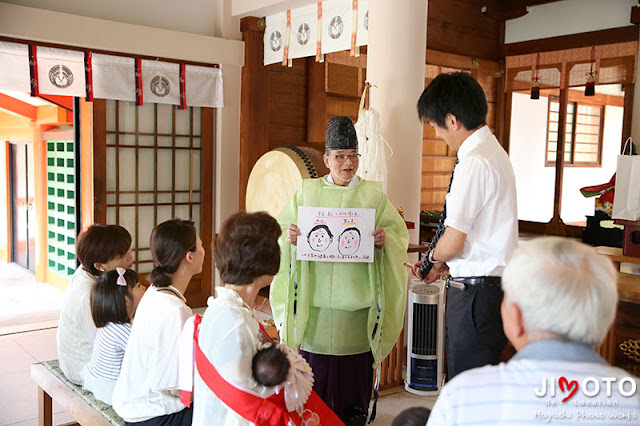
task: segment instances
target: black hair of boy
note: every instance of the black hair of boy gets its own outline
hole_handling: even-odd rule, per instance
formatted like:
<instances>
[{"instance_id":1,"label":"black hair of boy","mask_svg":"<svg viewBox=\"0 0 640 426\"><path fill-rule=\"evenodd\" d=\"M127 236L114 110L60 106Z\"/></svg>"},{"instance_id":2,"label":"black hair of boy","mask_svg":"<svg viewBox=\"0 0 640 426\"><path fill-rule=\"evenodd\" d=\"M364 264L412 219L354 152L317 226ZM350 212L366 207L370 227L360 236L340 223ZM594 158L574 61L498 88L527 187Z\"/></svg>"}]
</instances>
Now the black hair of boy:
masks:
<instances>
[{"instance_id":1,"label":"black hair of boy","mask_svg":"<svg viewBox=\"0 0 640 426\"><path fill-rule=\"evenodd\" d=\"M430 414L430 410L428 408L420 406L411 407L404 410L393 419L392 426L422 426L426 425L428 419Z\"/></svg>"},{"instance_id":2,"label":"black hair of boy","mask_svg":"<svg viewBox=\"0 0 640 426\"><path fill-rule=\"evenodd\" d=\"M252 360L252 370L254 378L258 384L270 387L276 386L282 384L288 376L290 365L287 355L274 344L257 351Z\"/></svg>"},{"instance_id":3,"label":"black hair of boy","mask_svg":"<svg viewBox=\"0 0 640 426\"><path fill-rule=\"evenodd\" d=\"M106 271L92 288L90 298L91 312L93 321L97 328L105 327L109 322L118 323L129 323L130 320L125 300L139 281L138 273L128 268L123 275L128 286L121 286L115 283L119 276L116 270Z\"/></svg>"},{"instance_id":4,"label":"black hair of boy","mask_svg":"<svg viewBox=\"0 0 640 426\"><path fill-rule=\"evenodd\" d=\"M488 109L486 98L483 90L479 83L469 74L465 72L453 72L438 75L424 90L417 104L418 114L421 120L425 119L436 124L440 127L447 128L445 121L448 114L455 116L463 125L466 130L471 130L486 124L486 117Z\"/></svg>"},{"instance_id":5,"label":"black hair of boy","mask_svg":"<svg viewBox=\"0 0 640 426\"><path fill-rule=\"evenodd\" d=\"M228 218L223 224L214 244L213 251L214 261L223 283L237 285L245 285L250 284L257 278L263 275L276 275L280 266L280 249L278 241L282 231L280 226L276 220L266 212L249 213L241 211Z\"/></svg>"},{"instance_id":6,"label":"black hair of boy","mask_svg":"<svg viewBox=\"0 0 640 426\"><path fill-rule=\"evenodd\" d=\"M78 237L76 247L76 254L85 271L96 277L102 275L103 271L98 270L95 266L96 263L106 263L114 258L124 256L130 248L132 240L130 233L124 227L117 225L107 225L95 224L90 226L81 232Z\"/></svg>"},{"instance_id":7,"label":"black hair of boy","mask_svg":"<svg viewBox=\"0 0 640 426\"><path fill-rule=\"evenodd\" d=\"M155 265L150 275L150 282L157 287L167 287L171 285L172 281L170 274L176 273L188 251L194 252L197 248L197 232L193 221L180 219L175 218L164 222L156 226L151 235L150 244L153 260Z\"/></svg>"}]
</instances>

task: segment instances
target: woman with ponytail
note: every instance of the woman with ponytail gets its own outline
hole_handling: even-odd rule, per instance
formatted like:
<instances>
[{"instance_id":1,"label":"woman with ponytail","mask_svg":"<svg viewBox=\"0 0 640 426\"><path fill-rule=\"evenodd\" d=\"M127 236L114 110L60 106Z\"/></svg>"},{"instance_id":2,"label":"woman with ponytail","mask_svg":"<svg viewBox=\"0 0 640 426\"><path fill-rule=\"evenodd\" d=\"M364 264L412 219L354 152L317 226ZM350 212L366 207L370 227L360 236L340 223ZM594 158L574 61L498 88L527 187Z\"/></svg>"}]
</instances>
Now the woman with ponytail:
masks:
<instances>
[{"instance_id":1,"label":"woman with ponytail","mask_svg":"<svg viewBox=\"0 0 640 426\"><path fill-rule=\"evenodd\" d=\"M186 319L192 315L191 309L187 306L184 294L192 277L202 271L205 252L193 222L189 220L173 219L162 223L153 230L151 237L151 250L155 266L150 276L151 285L139 303L119 377L113 395L113 407L128 425L191 425L192 408L187 408L180 401L178 387L178 357L179 337Z\"/></svg>"}]
</instances>

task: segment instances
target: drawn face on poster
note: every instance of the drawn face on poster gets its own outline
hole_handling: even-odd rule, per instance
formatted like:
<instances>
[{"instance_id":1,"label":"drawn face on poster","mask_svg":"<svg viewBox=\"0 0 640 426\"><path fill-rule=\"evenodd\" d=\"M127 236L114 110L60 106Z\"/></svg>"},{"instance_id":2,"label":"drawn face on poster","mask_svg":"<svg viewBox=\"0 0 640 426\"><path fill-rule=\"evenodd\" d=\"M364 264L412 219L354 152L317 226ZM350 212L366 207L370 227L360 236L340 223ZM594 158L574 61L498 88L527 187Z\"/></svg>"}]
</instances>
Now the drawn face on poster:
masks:
<instances>
[{"instance_id":1,"label":"drawn face on poster","mask_svg":"<svg viewBox=\"0 0 640 426\"><path fill-rule=\"evenodd\" d=\"M354 227L351 227L344 230L338 239L338 250L340 254L345 255L351 255L355 254L358 250L360 246L361 234L358 228Z\"/></svg>"},{"instance_id":2,"label":"drawn face on poster","mask_svg":"<svg viewBox=\"0 0 640 426\"><path fill-rule=\"evenodd\" d=\"M307 236L307 240L311 249L315 251L321 252L326 250L331 244L333 240L333 236L328 226L324 224L319 224L312 228Z\"/></svg>"}]
</instances>

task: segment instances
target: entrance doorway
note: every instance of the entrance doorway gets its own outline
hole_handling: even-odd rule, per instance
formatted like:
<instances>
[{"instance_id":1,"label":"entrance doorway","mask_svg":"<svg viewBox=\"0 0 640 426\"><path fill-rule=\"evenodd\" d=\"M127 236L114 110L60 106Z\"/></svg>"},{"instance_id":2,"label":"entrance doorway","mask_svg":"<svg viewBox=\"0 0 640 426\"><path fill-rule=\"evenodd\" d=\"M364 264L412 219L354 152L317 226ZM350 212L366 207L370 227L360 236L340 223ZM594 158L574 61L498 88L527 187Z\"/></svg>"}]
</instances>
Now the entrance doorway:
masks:
<instances>
[{"instance_id":1,"label":"entrance doorway","mask_svg":"<svg viewBox=\"0 0 640 426\"><path fill-rule=\"evenodd\" d=\"M34 160L32 144L27 142L10 142L9 147L9 165L11 216L10 220L11 238L11 258L14 262L28 270L35 272L36 221L35 216L34 193L35 195L33 164Z\"/></svg>"}]
</instances>

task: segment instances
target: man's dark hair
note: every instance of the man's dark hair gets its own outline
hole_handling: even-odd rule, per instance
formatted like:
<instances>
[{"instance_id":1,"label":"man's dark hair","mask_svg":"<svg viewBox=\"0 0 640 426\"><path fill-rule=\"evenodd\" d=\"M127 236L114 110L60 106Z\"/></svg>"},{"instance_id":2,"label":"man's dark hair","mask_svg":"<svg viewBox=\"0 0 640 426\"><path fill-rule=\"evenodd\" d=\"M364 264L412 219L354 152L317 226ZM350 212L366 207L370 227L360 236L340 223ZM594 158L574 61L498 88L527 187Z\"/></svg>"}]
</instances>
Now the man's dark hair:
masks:
<instances>
[{"instance_id":1,"label":"man's dark hair","mask_svg":"<svg viewBox=\"0 0 640 426\"><path fill-rule=\"evenodd\" d=\"M411 407L404 410L393 419L392 426L423 426L426 424L430 414L430 410L428 408L420 406Z\"/></svg>"},{"instance_id":2,"label":"man's dark hair","mask_svg":"<svg viewBox=\"0 0 640 426\"><path fill-rule=\"evenodd\" d=\"M270 387L282 384L288 376L290 364L286 354L274 344L257 351L252 360L252 370L254 378L259 384Z\"/></svg>"},{"instance_id":3,"label":"man's dark hair","mask_svg":"<svg viewBox=\"0 0 640 426\"><path fill-rule=\"evenodd\" d=\"M339 240L343 237L343 235L350 231L356 231L361 239L361 233L359 229L355 227L348 227L350 228L346 228L341 234L340 233Z\"/></svg>"},{"instance_id":4,"label":"man's dark hair","mask_svg":"<svg viewBox=\"0 0 640 426\"><path fill-rule=\"evenodd\" d=\"M94 224L82 231L78 237L76 247L76 254L85 271L98 278L103 272L94 267L96 263L106 263L114 258L124 256L130 248L132 240L130 233L124 227L117 225L108 225Z\"/></svg>"},{"instance_id":5,"label":"man's dark hair","mask_svg":"<svg viewBox=\"0 0 640 426\"><path fill-rule=\"evenodd\" d=\"M453 72L438 75L424 90L417 104L418 113L421 120L425 119L436 124L440 127L447 128L445 121L447 115L452 114L462 123L466 130L472 130L486 124L486 117L488 109L486 98L483 90L479 83L469 74L464 72Z\"/></svg>"},{"instance_id":6,"label":"man's dark hair","mask_svg":"<svg viewBox=\"0 0 640 426\"><path fill-rule=\"evenodd\" d=\"M222 281L227 284L244 285L252 283L255 278L264 275L276 275L280 266L280 249L278 243L278 239L282 232L280 226L276 220L266 212L249 213L242 211L231 216L224 222L214 244L213 250L214 260Z\"/></svg>"}]
</instances>

